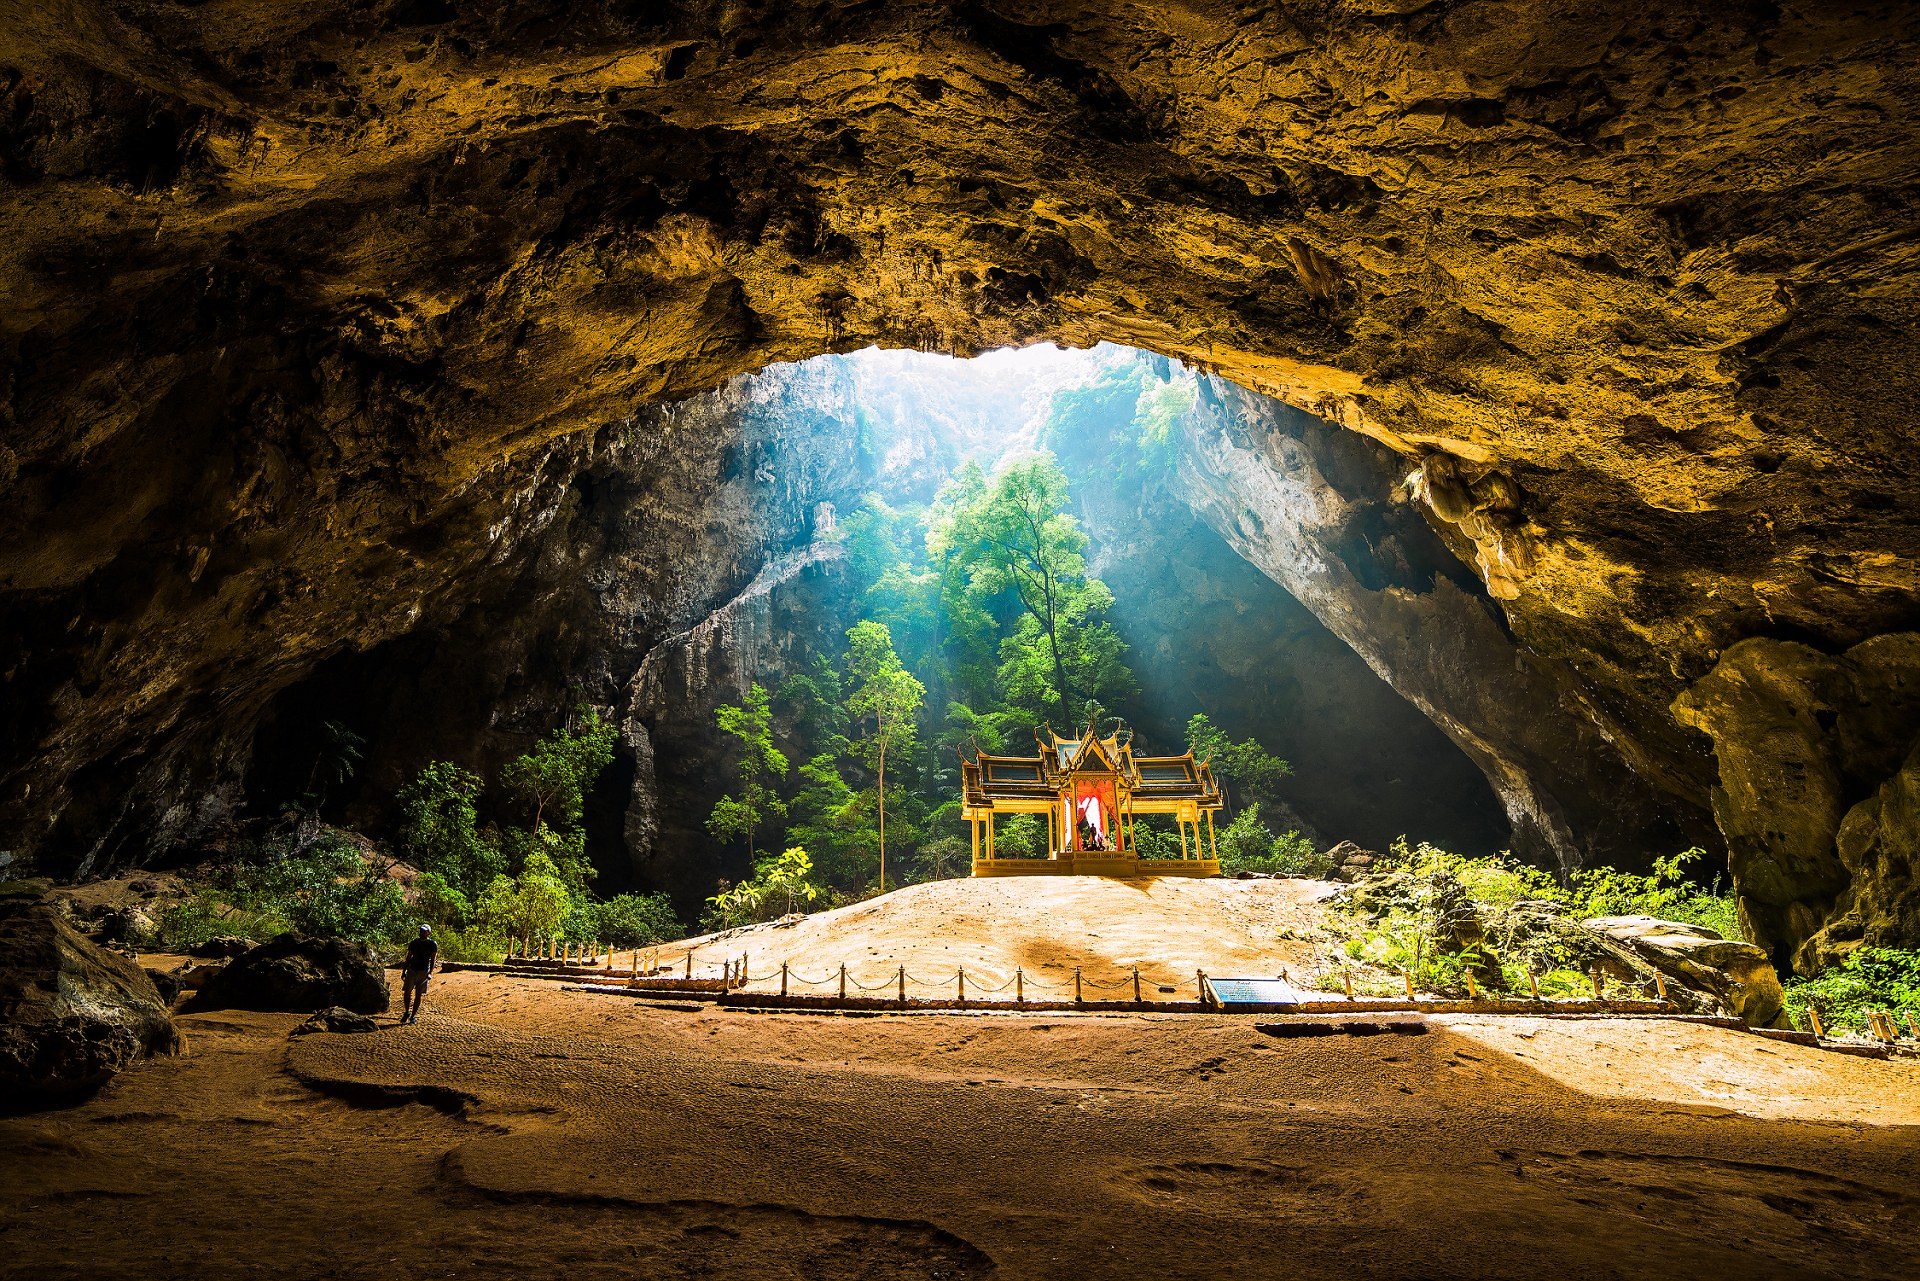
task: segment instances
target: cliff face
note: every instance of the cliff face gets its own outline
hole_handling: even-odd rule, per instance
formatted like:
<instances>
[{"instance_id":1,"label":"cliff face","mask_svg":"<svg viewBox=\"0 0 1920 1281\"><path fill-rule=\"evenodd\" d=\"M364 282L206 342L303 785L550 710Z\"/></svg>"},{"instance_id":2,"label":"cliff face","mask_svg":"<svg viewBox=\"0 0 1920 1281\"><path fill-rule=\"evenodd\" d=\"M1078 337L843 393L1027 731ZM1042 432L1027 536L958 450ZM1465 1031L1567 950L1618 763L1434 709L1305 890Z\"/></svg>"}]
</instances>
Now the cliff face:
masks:
<instances>
[{"instance_id":1,"label":"cliff face","mask_svg":"<svg viewBox=\"0 0 1920 1281\"><path fill-rule=\"evenodd\" d=\"M1669 706L1750 637L1838 654L1920 619L1914 419L1916 14L1910 5L1463 3L1101 4L495 5L21 0L0 32L0 281L0 488L0 833L10 854L74 866L217 818L273 697L323 664L459 618L535 528L566 513L581 465L620 423L766 363L874 342L961 351L1032 338L1124 341L1182 357L1383 444L1482 582L1485 646L1507 630L1642 779L1681 797L1736 791L1744 720L1708 717L1720 763ZM1557 849L1551 804L1513 801ZM1807 748L1845 775L1836 744L1815 736Z\"/></svg>"}]
</instances>

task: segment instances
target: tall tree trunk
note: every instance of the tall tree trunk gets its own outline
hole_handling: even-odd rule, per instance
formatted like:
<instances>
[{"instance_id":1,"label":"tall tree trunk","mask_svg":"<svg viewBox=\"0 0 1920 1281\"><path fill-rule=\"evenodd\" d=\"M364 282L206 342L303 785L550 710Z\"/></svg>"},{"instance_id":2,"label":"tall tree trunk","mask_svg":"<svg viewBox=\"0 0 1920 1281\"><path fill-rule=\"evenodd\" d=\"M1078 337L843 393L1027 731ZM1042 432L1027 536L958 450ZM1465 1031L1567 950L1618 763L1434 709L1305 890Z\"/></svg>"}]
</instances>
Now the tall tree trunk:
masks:
<instances>
[{"instance_id":1,"label":"tall tree trunk","mask_svg":"<svg viewBox=\"0 0 1920 1281\"><path fill-rule=\"evenodd\" d=\"M885 893L885 817L884 772L885 750L883 746L878 755L878 825L879 847L879 891Z\"/></svg>"}]
</instances>

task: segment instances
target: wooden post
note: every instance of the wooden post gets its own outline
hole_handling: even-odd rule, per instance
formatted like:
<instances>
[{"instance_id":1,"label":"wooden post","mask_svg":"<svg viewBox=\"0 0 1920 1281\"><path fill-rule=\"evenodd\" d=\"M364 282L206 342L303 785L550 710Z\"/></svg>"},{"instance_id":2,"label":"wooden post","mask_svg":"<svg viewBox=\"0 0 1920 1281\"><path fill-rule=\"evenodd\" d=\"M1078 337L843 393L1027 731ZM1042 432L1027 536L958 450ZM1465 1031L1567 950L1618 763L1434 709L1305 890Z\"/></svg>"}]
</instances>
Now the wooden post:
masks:
<instances>
[{"instance_id":1,"label":"wooden post","mask_svg":"<svg viewBox=\"0 0 1920 1281\"><path fill-rule=\"evenodd\" d=\"M899 1002L903 1008L907 1002L906 989L906 982L904 972L904 966L902 963L898 970L898 982Z\"/></svg>"},{"instance_id":2,"label":"wooden post","mask_svg":"<svg viewBox=\"0 0 1920 1281\"><path fill-rule=\"evenodd\" d=\"M1411 971L1404 971L1405 987L1407 996L1410 1001L1415 999L1415 990L1413 981Z\"/></svg>"},{"instance_id":3,"label":"wooden post","mask_svg":"<svg viewBox=\"0 0 1920 1281\"><path fill-rule=\"evenodd\" d=\"M1817 1009L1809 1006L1808 1013L1812 1031L1816 1038L1825 1039L1825 1031Z\"/></svg>"},{"instance_id":4,"label":"wooden post","mask_svg":"<svg viewBox=\"0 0 1920 1281\"><path fill-rule=\"evenodd\" d=\"M636 979L639 975L640 965L640 949L636 947L633 954L631 970L631 977Z\"/></svg>"},{"instance_id":5,"label":"wooden post","mask_svg":"<svg viewBox=\"0 0 1920 1281\"><path fill-rule=\"evenodd\" d=\"M1662 972L1656 969L1653 973L1654 981L1658 998L1664 1002L1667 998L1667 992Z\"/></svg>"},{"instance_id":6,"label":"wooden post","mask_svg":"<svg viewBox=\"0 0 1920 1281\"><path fill-rule=\"evenodd\" d=\"M1016 1004L1024 1004L1024 986L1023 969L1020 967L1016 967Z\"/></svg>"},{"instance_id":7,"label":"wooden post","mask_svg":"<svg viewBox=\"0 0 1920 1281\"><path fill-rule=\"evenodd\" d=\"M1466 979L1469 996L1469 1000L1477 1000L1478 996L1476 987L1472 970L1469 968L1466 972Z\"/></svg>"},{"instance_id":8,"label":"wooden post","mask_svg":"<svg viewBox=\"0 0 1920 1281\"><path fill-rule=\"evenodd\" d=\"M1343 969L1342 974L1344 992L1347 1000L1354 1000L1354 995L1350 971ZM1471 992L1471 977L1469 974L1469 984Z\"/></svg>"},{"instance_id":9,"label":"wooden post","mask_svg":"<svg viewBox=\"0 0 1920 1281\"><path fill-rule=\"evenodd\" d=\"M740 971L740 985L743 989L750 980L749 976L750 972L749 953L742 952Z\"/></svg>"},{"instance_id":10,"label":"wooden post","mask_svg":"<svg viewBox=\"0 0 1920 1281\"><path fill-rule=\"evenodd\" d=\"M781 966L781 981L780 994L784 999L788 994L788 964L783 962Z\"/></svg>"},{"instance_id":11,"label":"wooden post","mask_svg":"<svg viewBox=\"0 0 1920 1281\"><path fill-rule=\"evenodd\" d=\"M964 968L962 965L958 972L958 1003L963 1009L966 1001L964 974Z\"/></svg>"},{"instance_id":12,"label":"wooden post","mask_svg":"<svg viewBox=\"0 0 1920 1281\"><path fill-rule=\"evenodd\" d=\"M1596 965L1592 968L1590 975L1595 1000L1602 999L1603 985L1600 967Z\"/></svg>"},{"instance_id":13,"label":"wooden post","mask_svg":"<svg viewBox=\"0 0 1920 1281\"><path fill-rule=\"evenodd\" d=\"M1204 1005L1206 1000L1206 988L1204 971L1196 969L1196 1001Z\"/></svg>"},{"instance_id":14,"label":"wooden post","mask_svg":"<svg viewBox=\"0 0 1920 1281\"><path fill-rule=\"evenodd\" d=\"M1137 965L1132 969L1132 976L1136 1004L1143 1002L1140 974Z\"/></svg>"},{"instance_id":15,"label":"wooden post","mask_svg":"<svg viewBox=\"0 0 1920 1281\"><path fill-rule=\"evenodd\" d=\"M1529 969L1528 978L1530 991L1532 1000L1537 1001L1541 1000L1539 992L1537 975Z\"/></svg>"},{"instance_id":16,"label":"wooden post","mask_svg":"<svg viewBox=\"0 0 1920 1281\"><path fill-rule=\"evenodd\" d=\"M846 998L846 985L847 981L846 966L842 963L839 969L839 998L844 1001Z\"/></svg>"},{"instance_id":17,"label":"wooden post","mask_svg":"<svg viewBox=\"0 0 1920 1281\"><path fill-rule=\"evenodd\" d=\"M685 960L685 978L690 981L692 977L693 961L693 952L691 949L687 954Z\"/></svg>"},{"instance_id":18,"label":"wooden post","mask_svg":"<svg viewBox=\"0 0 1920 1281\"><path fill-rule=\"evenodd\" d=\"M1909 1029L1915 1039L1920 1041L1920 1017L1916 1017L1913 1013L1909 1013Z\"/></svg>"},{"instance_id":19,"label":"wooden post","mask_svg":"<svg viewBox=\"0 0 1920 1281\"><path fill-rule=\"evenodd\" d=\"M1075 994L1075 1004L1083 1004L1082 987L1082 979L1081 968L1076 966L1074 970Z\"/></svg>"}]
</instances>

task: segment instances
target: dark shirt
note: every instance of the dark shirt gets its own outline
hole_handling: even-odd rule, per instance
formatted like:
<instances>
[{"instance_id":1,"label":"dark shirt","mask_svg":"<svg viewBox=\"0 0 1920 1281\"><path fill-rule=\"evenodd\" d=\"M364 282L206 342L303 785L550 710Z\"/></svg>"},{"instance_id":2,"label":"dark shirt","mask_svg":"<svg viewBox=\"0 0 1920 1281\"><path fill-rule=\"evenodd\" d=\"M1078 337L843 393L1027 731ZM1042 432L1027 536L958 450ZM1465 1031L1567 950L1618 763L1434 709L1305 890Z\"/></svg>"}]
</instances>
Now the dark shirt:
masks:
<instances>
[{"instance_id":1,"label":"dark shirt","mask_svg":"<svg viewBox=\"0 0 1920 1281\"><path fill-rule=\"evenodd\" d=\"M429 937L421 937L410 942L406 949L403 965L404 970L412 972L427 972L432 970L437 956L437 942Z\"/></svg>"}]
</instances>

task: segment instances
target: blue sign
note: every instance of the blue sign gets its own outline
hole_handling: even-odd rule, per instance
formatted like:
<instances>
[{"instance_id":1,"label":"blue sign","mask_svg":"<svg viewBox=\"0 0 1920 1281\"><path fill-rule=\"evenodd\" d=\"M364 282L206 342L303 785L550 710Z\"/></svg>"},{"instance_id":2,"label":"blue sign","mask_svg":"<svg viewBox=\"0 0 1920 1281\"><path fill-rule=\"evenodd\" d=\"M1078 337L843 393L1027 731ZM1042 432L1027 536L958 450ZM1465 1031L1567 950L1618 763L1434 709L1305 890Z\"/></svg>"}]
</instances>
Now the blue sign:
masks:
<instances>
[{"instance_id":1,"label":"blue sign","mask_svg":"<svg viewBox=\"0 0 1920 1281\"><path fill-rule=\"evenodd\" d=\"M1294 1004L1303 1000L1302 993L1285 980L1277 978L1216 978L1208 975L1206 982L1209 997L1213 1003L1223 1005L1273 1005Z\"/></svg>"}]
</instances>

